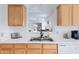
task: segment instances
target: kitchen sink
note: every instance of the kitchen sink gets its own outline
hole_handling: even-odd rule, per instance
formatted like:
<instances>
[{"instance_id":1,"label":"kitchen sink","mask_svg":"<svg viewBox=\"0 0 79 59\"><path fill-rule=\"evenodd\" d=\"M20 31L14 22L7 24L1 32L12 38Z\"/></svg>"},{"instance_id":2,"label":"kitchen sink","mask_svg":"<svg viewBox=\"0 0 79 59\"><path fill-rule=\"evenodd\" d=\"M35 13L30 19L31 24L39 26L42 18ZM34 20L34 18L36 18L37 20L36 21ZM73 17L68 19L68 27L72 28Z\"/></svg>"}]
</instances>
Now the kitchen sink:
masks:
<instances>
[{"instance_id":1,"label":"kitchen sink","mask_svg":"<svg viewBox=\"0 0 79 59\"><path fill-rule=\"evenodd\" d=\"M31 38L30 42L31 41L55 41L51 38L43 38L37 37L39 38Z\"/></svg>"}]
</instances>

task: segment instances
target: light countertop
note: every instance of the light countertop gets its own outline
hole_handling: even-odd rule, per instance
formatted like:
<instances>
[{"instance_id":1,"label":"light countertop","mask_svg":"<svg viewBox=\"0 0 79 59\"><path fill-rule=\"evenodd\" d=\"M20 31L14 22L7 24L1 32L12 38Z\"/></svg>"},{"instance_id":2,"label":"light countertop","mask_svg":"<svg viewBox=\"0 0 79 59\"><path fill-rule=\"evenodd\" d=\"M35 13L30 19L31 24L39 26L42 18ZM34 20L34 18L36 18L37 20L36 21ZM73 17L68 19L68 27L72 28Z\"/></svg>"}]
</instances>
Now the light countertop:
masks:
<instances>
[{"instance_id":1,"label":"light countertop","mask_svg":"<svg viewBox=\"0 0 79 59\"><path fill-rule=\"evenodd\" d=\"M54 36L56 37L52 37L54 41L30 41L30 38L24 37L26 38L14 39L8 38L4 38L0 39L0 44L5 43L48 43L53 44L66 43L72 43L70 42L75 43L79 43L79 40L77 40L70 38L72 39L67 39L60 37Z\"/></svg>"},{"instance_id":2,"label":"light countertop","mask_svg":"<svg viewBox=\"0 0 79 59\"><path fill-rule=\"evenodd\" d=\"M60 35L50 34L50 37L55 41L40 41L42 42L38 41L31 41L29 40L33 37L38 37L37 34L32 33L34 34L31 33L29 33L26 35L27 34L23 35L23 38L15 39L11 39L11 37L9 36L7 36L0 38L0 42L1 44L4 43L49 43L54 44L52 43L56 44L54 43L58 44L63 43L72 43L70 42L75 43L79 43L79 40L71 39L73 38L67 39L63 38L61 34L61 37Z\"/></svg>"}]
</instances>

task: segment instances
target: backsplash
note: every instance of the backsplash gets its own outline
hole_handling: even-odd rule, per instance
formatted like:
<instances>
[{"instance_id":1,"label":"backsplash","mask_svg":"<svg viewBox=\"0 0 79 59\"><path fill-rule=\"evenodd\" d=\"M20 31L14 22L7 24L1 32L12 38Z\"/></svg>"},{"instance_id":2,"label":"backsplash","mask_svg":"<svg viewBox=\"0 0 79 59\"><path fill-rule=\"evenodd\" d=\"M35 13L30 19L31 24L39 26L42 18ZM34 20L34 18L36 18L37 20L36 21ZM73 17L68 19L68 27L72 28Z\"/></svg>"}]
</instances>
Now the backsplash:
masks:
<instances>
[{"instance_id":1,"label":"backsplash","mask_svg":"<svg viewBox=\"0 0 79 59\"><path fill-rule=\"evenodd\" d=\"M61 36L65 33L68 33L73 30L79 30L79 27L77 26L55 26L53 29L53 33L59 36Z\"/></svg>"},{"instance_id":2,"label":"backsplash","mask_svg":"<svg viewBox=\"0 0 79 59\"><path fill-rule=\"evenodd\" d=\"M79 27L77 26L56 26L54 29L55 32L61 33L68 32L72 30L79 30Z\"/></svg>"}]
</instances>

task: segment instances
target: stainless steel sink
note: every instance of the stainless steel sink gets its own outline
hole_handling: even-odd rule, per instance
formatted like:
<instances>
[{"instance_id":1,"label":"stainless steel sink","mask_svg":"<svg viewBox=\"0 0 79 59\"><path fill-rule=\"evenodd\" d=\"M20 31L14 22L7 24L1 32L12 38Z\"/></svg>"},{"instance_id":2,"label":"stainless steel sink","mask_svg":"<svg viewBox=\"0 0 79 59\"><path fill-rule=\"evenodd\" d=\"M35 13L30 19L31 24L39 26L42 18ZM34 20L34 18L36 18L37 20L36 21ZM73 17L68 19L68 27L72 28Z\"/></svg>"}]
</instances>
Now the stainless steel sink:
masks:
<instances>
[{"instance_id":1,"label":"stainless steel sink","mask_svg":"<svg viewBox=\"0 0 79 59\"><path fill-rule=\"evenodd\" d=\"M43 38L37 37L39 38L31 38L30 42L31 41L55 41L51 38Z\"/></svg>"}]
</instances>

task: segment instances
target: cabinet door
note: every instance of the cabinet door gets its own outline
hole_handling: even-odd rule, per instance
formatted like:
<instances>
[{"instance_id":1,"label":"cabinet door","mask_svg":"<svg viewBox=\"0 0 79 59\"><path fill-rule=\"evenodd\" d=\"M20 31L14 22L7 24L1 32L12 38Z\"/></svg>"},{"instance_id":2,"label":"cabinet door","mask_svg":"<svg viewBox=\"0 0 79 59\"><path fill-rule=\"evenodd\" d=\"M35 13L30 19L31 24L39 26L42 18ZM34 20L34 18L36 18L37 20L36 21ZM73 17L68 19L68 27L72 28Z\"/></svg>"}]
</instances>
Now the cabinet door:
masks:
<instances>
[{"instance_id":1,"label":"cabinet door","mask_svg":"<svg viewBox=\"0 0 79 59\"><path fill-rule=\"evenodd\" d=\"M14 52L16 54L26 54L26 50L24 49L15 49Z\"/></svg>"},{"instance_id":2,"label":"cabinet door","mask_svg":"<svg viewBox=\"0 0 79 59\"><path fill-rule=\"evenodd\" d=\"M28 44L27 47L29 49L42 49L42 44Z\"/></svg>"},{"instance_id":3,"label":"cabinet door","mask_svg":"<svg viewBox=\"0 0 79 59\"><path fill-rule=\"evenodd\" d=\"M11 44L1 44L0 47L2 49L13 49L13 45Z\"/></svg>"},{"instance_id":4,"label":"cabinet door","mask_svg":"<svg viewBox=\"0 0 79 59\"><path fill-rule=\"evenodd\" d=\"M27 54L42 54L42 50L40 49L29 49L28 51L27 49Z\"/></svg>"},{"instance_id":5,"label":"cabinet door","mask_svg":"<svg viewBox=\"0 0 79 59\"><path fill-rule=\"evenodd\" d=\"M13 54L13 44L0 44L0 53L3 54Z\"/></svg>"},{"instance_id":6,"label":"cabinet door","mask_svg":"<svg viewBox=\"0 0 79 59\"><path fill-rule=\"evenodd\" d=\"M26 49L26 46L28 45L24 44L15 44L14 47L16 49Z\"/></svg>"},{"instance_id":7,"label":"cabinet door","mask_svg":"<svg viewBox=\"0 0 79 59\"><path fill-rule=\"evenodd\" d=\"M57 50L43 50L43 54L57 54Z\"/></svg>"},{"instance_id":8,"label":"cabinet door","mask_svg":"<svg viewBox=\"0 0 79 59\"><path fill-rule=\"evenodd\" d=\"M15 6L15 24L18 26L22 26L23 24L23 7L21 6Z\"/></svg>"},{"instance_id":9,"label":"cabinet door","mask_svg":"<svg viewBox=\"0 0 79 59\"><path fill-rule=\"evenodd\" d=\"M2 54L13 54L13 50L5 49L1 49L0 52Z\"/></svg>"},{"instance_id":10,"label":"cabinet door","mask_svg":"<svg viewBox=\"0 0 79 59\"><path fill-rule=\"evenodd\" d=\"M27 54L42 54L42 44L28 44L27 47L28 51L27 49Z\"/></svg>"},{"instance_id":11,"label":"cabinet door","mask_svg":"<svg viewBox=\"0 0 79 59\"><path fill-rule=\"evenodd\" d=\"M73 25L79 25L79 4L75 4L77 5L73 5Z\"/></svg>"},{"instance_id":12,"label":"cabinet door","mask_svg":"<svg viewBox=\"0 0 79 59\"><path fill-rule=\"evenodd\" d=\"M57 50L57 44L43 44L43 49L52 49Z\"/></svg>"},{"instance_id":13,"label":"cabinet door","mask_svg":"<svg viewBox=\"0 0 79 59\"><path fill-rule=\"evenodd\" d=\"M8 5L8 25L10 26L14 26L15 24L15 6L11 5Z\"/></svg>"},{"instance_id":14,"label":"cabinet door","mask_svg":"<svg viewBox=\"0 0 79 59\"><path fill-rule=\"evenodd\" d=\"M27 20L23 17L26 15L22 13L26 12L24 10L24 6L22 5L8 5L8 15L9 13L8 18L9 21L8 22L9 26L23 26L24 24L24 20Z\"/></svg>"},{"instance_id":15,"label":"cabinet door","mask_svg":"<svg viewBox=\"0 0 79 59\"><path fill-rule=\"evenodd\" d=\"M57 18L58 22L58 25L63 26L67 26L72 25L72 5L64 4L63 5L59 5L57 9L57 15L58 13L57 17L58 15L58 20Z\"/></svg>"}]
</instances>

